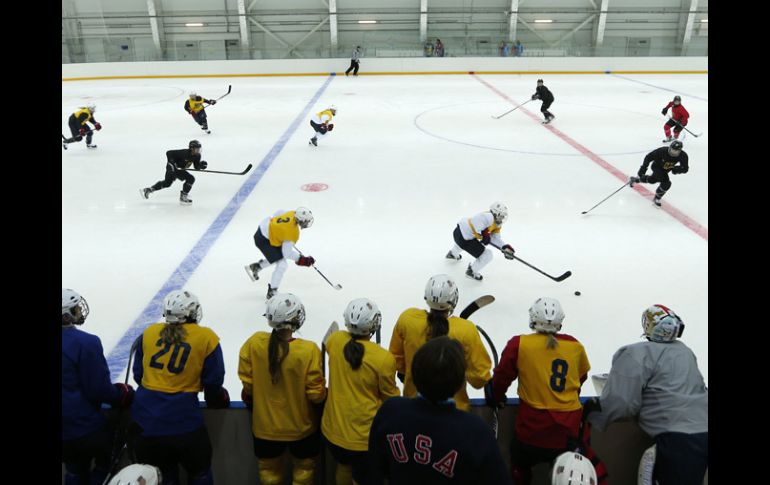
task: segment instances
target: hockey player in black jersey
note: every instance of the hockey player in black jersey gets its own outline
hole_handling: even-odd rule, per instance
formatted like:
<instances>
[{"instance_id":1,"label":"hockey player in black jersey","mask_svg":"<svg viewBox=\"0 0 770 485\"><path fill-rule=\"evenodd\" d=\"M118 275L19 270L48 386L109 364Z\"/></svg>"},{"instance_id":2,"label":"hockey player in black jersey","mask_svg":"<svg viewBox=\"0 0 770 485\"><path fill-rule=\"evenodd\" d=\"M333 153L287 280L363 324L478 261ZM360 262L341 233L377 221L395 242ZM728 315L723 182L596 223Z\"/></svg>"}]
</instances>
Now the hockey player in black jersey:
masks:
<instances>
[{"instance_id":1,"label":"hockey player in black jersey","mask_svg":"<svg viewBox=\"0 0 770 485\"><path fill-rule=\"evenodd\" d=\"M85 135L87 147L93 149L97 148L97 144L92 144L93 130L86 124L89 122L93 124L96 131L101 130L102 125L93 118L96 107L94 104L80 108L71 115L68 120L68 124L72 134L71 138L63 139L63 149L68 149L67 144L81 141Z\"/></svg>"},{"instance_id":2,"label":"hockey player in black jersey","mask_svg":"<svg viewBox=\"0 0 770 485\"><path fill-rule=\"evenodd\" d=\"M539 99L543 101L540 111L545 117L543 124L548 124L556 117L547 110L554 101L554 96L547 87L544 86L542 79L538 79L537 84L536 93L532 95L531 100Z\"/></svg>"},{"instance_id":3,"label":"hockey player in black jersey","mask_svg":"<svg viewBox=\"0 0 770 485\"><path fill-rule=\"evenodd\" d=\"M207 168L207 162L201 159L201 143L197 140L193 140L189 142L189 149L170 150L166 152L167 159L166 172L164 180L159 181L150 187L140 189L140 193L145 199L149 199L149 194L155 191L171 186L175 179L184 181L183 187L180 193L180 204L189 206L192 202L188 195L195 181L193 175L186 171L192 165L195 169L204 170Z\"/></svg>"},{"instance_id":4,"label":"hockey player in black jersey","mask_svg":"<svg viewBox=\"0 0 770 485\"><path fill-rule=\"evenodd\" d=\"M687 173L689 169L687 153L683 151L683 143L678 140L674 140L669 147L661 147L647 154L638 172L638 176L631 176L629 180L629 185L633 187L635 183L660 183L656 190L653 202L657 207L661 207L661 199L665 193L669 190L672 184L669 178L669 171L673 174L680 174ZM646 175L647 169L651 162L652 175Z\"/></svg>"}]
</instances>

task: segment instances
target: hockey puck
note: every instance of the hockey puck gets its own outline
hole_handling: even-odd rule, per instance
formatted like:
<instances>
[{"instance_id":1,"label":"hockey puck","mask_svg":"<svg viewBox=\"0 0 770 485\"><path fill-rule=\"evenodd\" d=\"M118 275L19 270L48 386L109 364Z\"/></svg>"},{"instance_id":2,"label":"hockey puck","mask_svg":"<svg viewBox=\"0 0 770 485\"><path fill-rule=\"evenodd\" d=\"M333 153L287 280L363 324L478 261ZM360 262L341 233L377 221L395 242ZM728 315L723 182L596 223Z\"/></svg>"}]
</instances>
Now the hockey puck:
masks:
<instances>
[{"instance_id":1,"label":"hockey puck","mask_svg":"<svg viewBox=\"0 0 770 485\"><path fill-rule=\"evenodd\" d=\"M576 296L580 296L581 294L581 292L580 291L575 291L574 293Z\"/></svg>"}]
</instances>

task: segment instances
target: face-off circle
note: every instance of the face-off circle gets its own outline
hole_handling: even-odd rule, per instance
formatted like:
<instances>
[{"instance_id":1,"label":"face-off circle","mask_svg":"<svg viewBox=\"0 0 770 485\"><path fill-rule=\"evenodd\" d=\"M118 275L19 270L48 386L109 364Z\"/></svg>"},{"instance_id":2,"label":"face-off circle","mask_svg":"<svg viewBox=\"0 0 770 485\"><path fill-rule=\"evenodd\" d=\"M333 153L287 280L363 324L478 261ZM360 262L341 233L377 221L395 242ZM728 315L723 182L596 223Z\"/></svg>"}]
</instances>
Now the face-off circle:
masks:
<instances>
[{"instance_id":1,"label":"face-off circle","mask_svg":"<svg viewBox=\"0 0 770 485\"><path fill-rule=\"evenodd\" d=\"M323 183L308 183L310 184L305 184L301 186L301 190L311 192L319 192L328 189L328 185Z\"/></svg>"}]
</instances>

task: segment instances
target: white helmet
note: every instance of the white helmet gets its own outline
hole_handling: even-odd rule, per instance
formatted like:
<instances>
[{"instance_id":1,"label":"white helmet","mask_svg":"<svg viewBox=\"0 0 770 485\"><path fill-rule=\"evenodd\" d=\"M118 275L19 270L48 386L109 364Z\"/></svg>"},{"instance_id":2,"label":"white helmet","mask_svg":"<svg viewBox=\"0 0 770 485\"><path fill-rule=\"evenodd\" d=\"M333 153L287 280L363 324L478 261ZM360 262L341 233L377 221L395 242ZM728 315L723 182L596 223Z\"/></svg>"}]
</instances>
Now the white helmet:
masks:
<instances>
[{"instance_id":1,"label":"white helmet","mask_svg":"<svg viewBox=\"0 0 770 485\"><path fill-rule=\"evenodd\" d=\"M202 309L196 296L190 292L185 290L174 290L166 295L164 303L164 316L167 323L196 323L201 321L202 317Z\"/></svg>"},{"instance_id":2,"label":"white helmet","mask_svg":"<svg viewBox=\"0 0 770 485\"><path fill-rule=\"evenodd\" d=\"M192 91L189 93L189 97L191 98L195 98L199 95L194 91Z\"/></svg>"},{"instance_id":3,"label":"white helmet","mask_svg":"<svg viewBox=\"0 0 770 485\"><path fill-rule=\"evenodd\" d=\"M300 207L295 210L295 218L301 228L305 229L311 227L314 221L313 213L307 208L303 207Z\"/></svg>"},{"instance_id":4,"label":"white helmet","mask_svg":"<svg viewBox=\"0 0 770 485\"><path fill-rule=\"evenodd\" d=\"M89 104L87 107L88 110L92 113L94 113L96 110L96 105L94 104Z\"/></svg>"},{"instance_id":5,"label":"white helmet","mask_svg":"<svg viewBox=\"0 0 770 485\"><path fill-rule=\"evenodd\" d=\"M508 210L507 206L500 202L494 202L490 207L490 211L493 215L495 221L498 225L504 223L508 216Z\"/></svg>"},{"instance_id":6,"label":"white helmet","mask_svg":"<svg viewBox=\"0 0 770 485\"><path fill-rule=\"evenodd\" d=\"M664 343L671 342L682 335L684 328L684 324L679 316L664 305L657 304L651 306L644 311L642 315L642 325L644 334L650 341Z\"/></svg>"},{"instance_id":7,"label":"white helmet","mask_svg":"<svg viewBox=\"0 0 770 485\"><path fill-rule=\"evenodd\" d=\"M359 298L350 302L343 313L346 328L352 335L361 336L368 336L374 333L380 328L382 316L380 311L375 302L366 298Z\"/></svg>"},{"instance_id":8,"label":"white helmet","mask_svg":"<svg viewBox=\"0 0 770 485\"><path fill-rule=\"evenodd\" d=\"M532 305L529 310L530 322L528 327L542 333L557 333L562 327L562 323L565 316L559 301L553 298L543 297L537 299Z\"/></svg>"},{"instance_id":9,"label":"white helmet","mask_svg":"<svg viewBox=\"0 0 770 485\"><path fill-rule=\"evenodd\" d=\"M79 325L83 324L90 311L86 300L74 290L62 288L62 325Z\"/></svg>"},{"instance_id":10,"label":"white helmet","mask_svg":"<svg viewBox=\"0 0 770 485\"><path fill-rule=\"evenodd\" d=\"M457 304L459 296L459 291L457 285L449 275L443 274L433 276L429 279L425 287L424 298L431 309L438 310L448 310L451 312Z\"/></svg>"},{"instance_id":11,"label":"white helmet","mask_svg":"<svg viewBox=\"0 0 770 485\"><path fill-rule=\"evenodd\" d=\"M598 483L595 470L589 459L577 452L565 452L558 456L554 463L551 476L551 485L595 485Z\"/></svg>"},{"instance_id":12,"label":"white helmet","mask_svg":"<svg viewBox=\"0 0 770 485\"><path fill-rule=\"evenodd\" d=\"M337 109L335 105L330 105L328 108L328 110L333 111L333 114L336 115L337 111Z\"/></svg>"},{"instance_id":13,"label":"white helmet","mask_svg":"<svg viewBox=\"0 0 770 485\"><path fill-rule=\"evenodd\" d=\"M278 293L268 300L265 315L271 328L278 329L289 329L293 331L297 330L303 325L305 318L305 310L304 306L298 297L289 293Z\"/></svg>"},{"instance_id":14,"label":"white helmet","mask_svg":"<svg viewBox=\"0 0 770 485\"><path fill-rule=\"evenodd\" d=\"M162 483L162 478L161 471L156 467L145 464L133 464L124 468L110 480L109 485L157 485Z\"/></svg>"}]
</instances>

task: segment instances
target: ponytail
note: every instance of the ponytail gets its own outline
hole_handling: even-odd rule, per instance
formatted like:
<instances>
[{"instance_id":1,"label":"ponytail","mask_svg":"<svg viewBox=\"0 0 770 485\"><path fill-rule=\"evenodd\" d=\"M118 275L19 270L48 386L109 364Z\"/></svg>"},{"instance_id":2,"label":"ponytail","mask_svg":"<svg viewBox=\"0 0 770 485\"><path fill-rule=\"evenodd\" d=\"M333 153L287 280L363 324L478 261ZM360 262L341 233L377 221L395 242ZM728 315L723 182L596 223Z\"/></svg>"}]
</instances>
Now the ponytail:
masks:
<instances>
[{"instance_id":1,"label":"ponytail","mask_svg":"<svg viewBox=\"0 0 770 485\"><path fill-rule=\"evenodd\" d=\"M448 312L444 310L438 310L430 309L427 316L428 330L428 340L438 337L448 335L449 329Z\"/></svg>"},{"instance_id":2,"label":"ponytail","mask_svg":"<svg viewBox=\"0 0 770 485\"><path fill-rule=\"evenodd\" d=\"M285 340L277 329L273 329L269 340L268 351L269 371L271 376L271 380L274 385L278 382L280 375L280 366L288 354L289 348L288 342Z\"/></svg>"},{"instance_id":3,"label":"ponytail","mask_svg":"<svg viewBox=\"0 0 770 485\"><path fill-rule=\"evenodd\" d=\"M168 345L173 345L177 344L182 343L187 335L187 333L182 323L168 323L161 329L160 336L162 342Z\"/></svg>"},{"instance_id":4,"label":"ponytail","mask_svg":"<svg viewBox=\"0 0 770 485\"><path fill-rule=\"evenodd\" d=\"M343 350L345 359L351 366L354 371L361 367L365 349L364 345L351 335L351 339L346 344Z\"/></svg>"}]
</instances>

